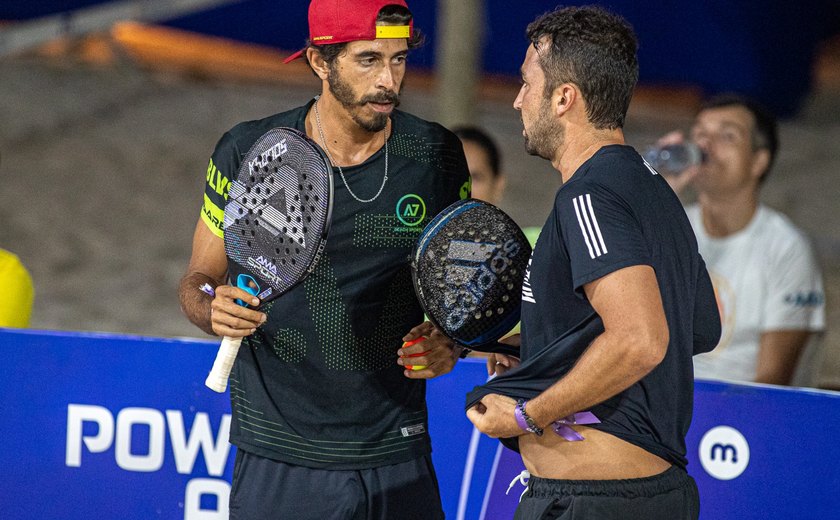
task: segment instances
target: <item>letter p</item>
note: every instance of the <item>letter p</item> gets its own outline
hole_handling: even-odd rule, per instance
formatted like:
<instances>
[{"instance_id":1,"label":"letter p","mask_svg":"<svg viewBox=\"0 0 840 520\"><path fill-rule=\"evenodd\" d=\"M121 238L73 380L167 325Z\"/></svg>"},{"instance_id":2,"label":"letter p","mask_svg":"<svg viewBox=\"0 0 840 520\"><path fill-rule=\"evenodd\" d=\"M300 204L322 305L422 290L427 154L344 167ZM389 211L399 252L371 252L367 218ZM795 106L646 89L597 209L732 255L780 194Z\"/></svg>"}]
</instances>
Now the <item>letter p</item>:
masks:
<instances>
[{"instance_id":1,"label":"letter p","mask_svg":"<svg viewBox=\"0 0 840 520\"><path fill-rule=\"evenodd\" d=\"M68 404L66 448L66 465L70 467L81 467L81 462L82 440L88 451L94 453L106 451L111 445L114 437L114 419L109 410L101 406ZM95 422L99 428L95 435L84 436L83 431L84 422Z\"/></svg>"}]
</instances>

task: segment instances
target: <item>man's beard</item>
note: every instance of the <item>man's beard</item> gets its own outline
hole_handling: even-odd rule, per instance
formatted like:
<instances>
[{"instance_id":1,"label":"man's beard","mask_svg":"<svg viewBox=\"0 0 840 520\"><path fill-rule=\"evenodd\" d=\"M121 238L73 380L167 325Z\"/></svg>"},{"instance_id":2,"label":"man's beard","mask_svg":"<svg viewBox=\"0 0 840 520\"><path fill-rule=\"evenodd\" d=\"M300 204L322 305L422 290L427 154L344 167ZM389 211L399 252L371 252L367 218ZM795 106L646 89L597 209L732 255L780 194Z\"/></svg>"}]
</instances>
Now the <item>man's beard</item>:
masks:
<instances>
[{"instance_id":1,"label":"man's beard","mask_svg":"<svg viewBox=\"0 0 840 520\"><path fill-rule=\"evenodd\" d=\"M551 116L550 111L550 100L544 99L541 103L538 116L530 130L526 129L525 136L525 149L528 154L540 157L548 160L552 160L557 149L563 140L563 130Z\"/></svg>"},{"instance_id":2,"label":"man's beard","mask_svg":"<svg viewBox=\"0 0 840 520\"><path fill-rule=\"evenodd\" d=\"M371 102L384 103L393 103L394 107L398 107L400 102L399 93L388 91L381 91L377 94L364 96L360 99L356 99L352 88L349 84L342 80L337 72L331 68L328 75L328 81L330 92L342 105L349 113L354 121L362 128L370 132L378 132L386 128L389 118L389 114L375 112L372 119L366 120L361 118L357 109L362 107L367 103Z\"/></svg>"}]
</instances>

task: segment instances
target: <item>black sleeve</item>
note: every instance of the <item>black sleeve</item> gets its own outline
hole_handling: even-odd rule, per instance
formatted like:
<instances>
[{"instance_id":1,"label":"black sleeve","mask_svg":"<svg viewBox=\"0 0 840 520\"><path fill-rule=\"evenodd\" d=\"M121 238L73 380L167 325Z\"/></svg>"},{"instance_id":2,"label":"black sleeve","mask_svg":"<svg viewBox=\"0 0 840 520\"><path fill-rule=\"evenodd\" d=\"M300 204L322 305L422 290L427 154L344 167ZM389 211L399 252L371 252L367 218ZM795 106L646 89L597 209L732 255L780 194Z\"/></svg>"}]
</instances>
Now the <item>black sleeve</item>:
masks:
<instances>
[{"instance_id":1,"label":"black sleeve","mask_svg":"<svg viewBox=\"0 0 840 520\"><path fill-rule=\"evenodd\" d=\"M693 337L694 341L693 350L693 355L709 352L718 344L721 334L721 324L719 311L715 296L714 289L704 262L701 257L698 273L694 310L693 329Z\"/></svg>"},{"instance_id":2,"label":"black sleeve","mask_svg":"<svg viewBox=\"0 0 840 520\"><path fill-rule=\"evenodd\" d=\"M578 183L568 186L556 200L557 212L560 217L561 232L571 263L573 284L579 296L583 296L582 286L622 268L637 265L652 265L651 258L640 224L629 203L604 186L594 183Z\"/></svg>"}]
</instances>

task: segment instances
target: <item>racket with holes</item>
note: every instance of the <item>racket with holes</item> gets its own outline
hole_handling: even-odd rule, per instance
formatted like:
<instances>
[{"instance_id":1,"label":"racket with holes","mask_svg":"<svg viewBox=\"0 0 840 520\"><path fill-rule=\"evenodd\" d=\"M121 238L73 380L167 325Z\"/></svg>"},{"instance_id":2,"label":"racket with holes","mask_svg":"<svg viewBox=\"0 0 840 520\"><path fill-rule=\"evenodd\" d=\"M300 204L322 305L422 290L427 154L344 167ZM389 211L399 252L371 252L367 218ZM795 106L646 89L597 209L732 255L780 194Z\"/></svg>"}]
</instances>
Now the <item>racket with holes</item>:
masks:
<instances>
[{"instance_id":1,"label":"racket with holes","mask_svg":"<svg viewBox=\"0 0 840 520\"><path fill-rule=\"evenodd\" d=\"M292 128L275 128L262 135L244 157L235 180L231 184L224 215L224 244L227 257L230 282L260 299L262 305L282 295L305 279L314 269L324 250L331 220L333 193L332 167L320 148L304 134ZM224 392L242 339L225 337L205 384L214 391Z\"/></svg>"},{"instance_id":2,"label":"racket with holes","mask_svg":"<svg viewBox=\"0 0 840 520\"><path fill-rule=\"evenodd\" d=\"M437 215L425 228L415 247L411 265L415 291L427 316L440 330L457 343L476 351L519 355L517 348L501 344L497 340L514 327L520 318L522 285L531 253L530 244L518 225L505 213L491 204L473 199L466 199L454 203Z\"/></svg>"}]
</instances>

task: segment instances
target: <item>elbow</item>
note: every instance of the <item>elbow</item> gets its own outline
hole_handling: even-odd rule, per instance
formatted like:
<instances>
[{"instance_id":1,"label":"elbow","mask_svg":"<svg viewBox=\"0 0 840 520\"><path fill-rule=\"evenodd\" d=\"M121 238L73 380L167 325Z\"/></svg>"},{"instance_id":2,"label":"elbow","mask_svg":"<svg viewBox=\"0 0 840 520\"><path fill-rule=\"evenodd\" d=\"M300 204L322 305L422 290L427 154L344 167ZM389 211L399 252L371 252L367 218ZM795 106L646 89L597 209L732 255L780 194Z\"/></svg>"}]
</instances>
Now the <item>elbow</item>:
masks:
<instances>
[{"instance_id":1,"label":"elbow","mask_svg":"<svg viewBox=\"0 0 840 520\"><path fill-rule=\"evenodd\" d=\"M659 327L652 327L644 331L634 334L635 341L631 342L633 352L631 354L637 361L637 366L640 373L645 375L653 370L664 360L668 347L670 339L669 331L666 325Z\"/></svg>"}]
</instances>

